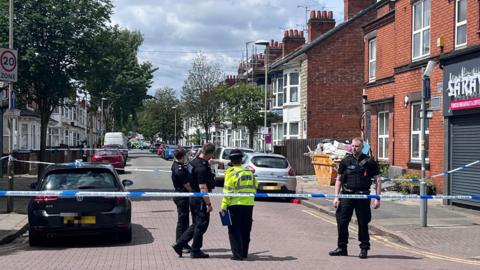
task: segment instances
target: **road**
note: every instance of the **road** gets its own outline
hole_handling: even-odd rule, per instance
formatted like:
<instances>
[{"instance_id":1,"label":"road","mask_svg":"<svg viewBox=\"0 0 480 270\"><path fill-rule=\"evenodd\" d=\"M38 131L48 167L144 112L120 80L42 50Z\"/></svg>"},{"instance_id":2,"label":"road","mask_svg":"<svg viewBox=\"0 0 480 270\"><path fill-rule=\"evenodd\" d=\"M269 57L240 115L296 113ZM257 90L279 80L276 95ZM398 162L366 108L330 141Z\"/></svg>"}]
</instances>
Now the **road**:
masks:
<instances>
[{"instance_id":1,"label":"road","mask_svg":"<svg viewBox=\"0 0 480 270\"><path fill-rule=\"evenodd\" d=\"M171 199L144 199L133 202L134 241L130 244L117 244L101 238L71 238L55 242L47 247L29 248L26 235L7 245L0 246L1 269L189 269L346 269L477 269L480 264L474 265L460 259L449 258L399 244L393 240L376 235L372 236L372 248L369 259L363 261L357 257L359 251L355 228L352 227L349 253L350 257L328 257L328 251L336 247L336 224L333 218L297 204L275 201L257 201L254 211L254 221L249 260L240 262L229 260L231 256L226 228L222 227L216 213L220 204L220 199L213 199L214 210L209 229L204 238L204 250L210 254L212 258L192 260L188 257L178 258L170 246L173 242L176 219L175 207ZM169 173L158 173L134 172L120 175L124 179L132 179L135 183L131 190L172 190ZM171 163L151 154L145 153L130 153L129 168L156 168L162 170L169 170Z\"/></svg>"}]
</instances>

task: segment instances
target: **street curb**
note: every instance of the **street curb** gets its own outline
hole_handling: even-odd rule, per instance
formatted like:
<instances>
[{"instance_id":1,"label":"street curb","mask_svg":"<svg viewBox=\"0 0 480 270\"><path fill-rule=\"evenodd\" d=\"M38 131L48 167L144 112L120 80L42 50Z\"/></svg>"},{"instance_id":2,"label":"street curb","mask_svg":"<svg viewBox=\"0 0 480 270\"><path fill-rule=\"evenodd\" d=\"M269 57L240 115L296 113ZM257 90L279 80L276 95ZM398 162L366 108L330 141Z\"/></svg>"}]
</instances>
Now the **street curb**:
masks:
<instances>
[{"instance_id":1,"label":"street curb","mask_svg":"<svg viewBox=\"0 0 480 270\"><path fill-rule=\"evenodd\" d=\"M12 231L13 232L9 233L6 235L1 239L0 240L0 245L8 244L9 243L16 239L18 237L25 233L28 229L28 223L26 219L25 218L24 224L20 226L16 226Z\"/></svg>"},{"instance_id":2,"label":"street curb","mask_svg":"<svg viewBox=\"0 0 480 270\"><path fill-rule=\"evenodd\" d=\"M374 218L369 225L369 230L373 232L378 235L388 236L403 244L415 247L414 242L409 238L397 232L393 232L380 225L374 223ZM313 203L307 200L301 200L301 204L307 207L329 215L330 216L335 217L335 211L331 210L326 207ZM357 221L355 217L352 217L351 223L357 224Z\"/></svg>"}]
</instances>

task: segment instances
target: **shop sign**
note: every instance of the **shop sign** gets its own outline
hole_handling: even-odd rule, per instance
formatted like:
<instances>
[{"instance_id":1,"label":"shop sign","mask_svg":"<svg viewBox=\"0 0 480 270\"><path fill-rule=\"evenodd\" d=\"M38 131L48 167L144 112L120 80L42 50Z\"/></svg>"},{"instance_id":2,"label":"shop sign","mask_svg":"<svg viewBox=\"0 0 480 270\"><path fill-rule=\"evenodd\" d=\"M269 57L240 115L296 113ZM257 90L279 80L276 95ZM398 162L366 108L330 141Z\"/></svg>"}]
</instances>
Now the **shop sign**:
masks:
<instances>
[{"instance_id":1,"label":"shop sign","mask_svg":"<svg viewBox=\"0 0 480 270\"><path fill-rule=\"evenodd\" d=\"M480 66L469 70L463 67L460 74L456 74L450 73L449 79L447 83L448 85L448 97L460 98L461 97L466 98L471 97L475 97L479 95L480 73Z\"/></svg>"},{"instance_id":2,"label":"shop sign","mask_svg":"<svg viewBox=\"0 0 480 270\"><path fill-rule=\"evenodd\" d=\"M450 104L450 109L453 110L462 110L466 109L479 108L480 106L480 98L474 98L470 99L466 99L464 100L452 101Z\"/></svg>"}]
</instances>

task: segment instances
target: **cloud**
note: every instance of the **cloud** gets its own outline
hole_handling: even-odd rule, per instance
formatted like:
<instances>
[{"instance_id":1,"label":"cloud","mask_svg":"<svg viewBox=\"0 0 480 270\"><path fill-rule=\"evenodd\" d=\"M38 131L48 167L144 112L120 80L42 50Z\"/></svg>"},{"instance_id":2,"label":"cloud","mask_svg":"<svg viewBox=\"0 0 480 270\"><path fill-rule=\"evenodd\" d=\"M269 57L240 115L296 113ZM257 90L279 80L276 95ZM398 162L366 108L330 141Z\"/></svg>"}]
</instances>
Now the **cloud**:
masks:
<instances>
[{"instance_id":1,"label":"cloud","mask_svg":"<svg viewBox=\"0 0 480 270\"><path fill-rule=\"evenodd\" d=\"M179 94L192 60L198 52L204 53L208 59L220 64L226 74L235 74L239 63L245 54L245 42L260 39L273 39L281 41L284 29L294 28L301 29L305 23L305 6L308 5L310 9L318 10L323 8L334 11L337 22L341 21L343 9L343 0L324 0L320 1L306 0L245 0L241 1L225 0L113 0L115 8L112 23L131 30L138 30L144 35L144 43L140 49L139 56L140 61L148 61L160 69L154 75L154 83L148 94L153 94L157 88L166 86L171 87Z\"/></svg>"}]
</instances>

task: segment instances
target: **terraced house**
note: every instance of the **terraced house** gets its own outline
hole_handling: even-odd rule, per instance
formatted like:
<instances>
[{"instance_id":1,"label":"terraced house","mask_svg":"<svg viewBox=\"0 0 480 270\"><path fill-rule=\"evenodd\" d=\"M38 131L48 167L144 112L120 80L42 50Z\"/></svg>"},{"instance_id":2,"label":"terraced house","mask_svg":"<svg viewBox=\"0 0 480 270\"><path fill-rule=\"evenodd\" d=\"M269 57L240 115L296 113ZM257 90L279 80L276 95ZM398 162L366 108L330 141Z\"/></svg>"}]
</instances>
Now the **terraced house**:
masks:
<instances>
[{"instance_id":1,"label":"terraced house","mask_svg":"<svg viewBox=\"0 0 480 270\"><path fill-rule=\"evenodd\" d=\"M423 71L429 61L435 61L436 65L430 77L431 92L427 100L428 112L425 126L426 134L426 163L427 175L437 174L469 163L479 158L480 144L478 138L480 131L480 36L479 12L480 6L478 0L404 0L388 1L379 1L376 18L364 26L365 73L364 84L368 98L366 108L371 126L370 140L377 157L384 162L411 171L420 171L421 145L420 132L422 128L420 108ZM434 180L438 192L451 195L480 194L480 166L473 167ZM469 201L452 202L479 206L479 202Z\"/></svg>"}]
</instances>

